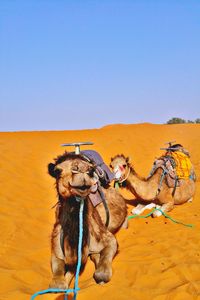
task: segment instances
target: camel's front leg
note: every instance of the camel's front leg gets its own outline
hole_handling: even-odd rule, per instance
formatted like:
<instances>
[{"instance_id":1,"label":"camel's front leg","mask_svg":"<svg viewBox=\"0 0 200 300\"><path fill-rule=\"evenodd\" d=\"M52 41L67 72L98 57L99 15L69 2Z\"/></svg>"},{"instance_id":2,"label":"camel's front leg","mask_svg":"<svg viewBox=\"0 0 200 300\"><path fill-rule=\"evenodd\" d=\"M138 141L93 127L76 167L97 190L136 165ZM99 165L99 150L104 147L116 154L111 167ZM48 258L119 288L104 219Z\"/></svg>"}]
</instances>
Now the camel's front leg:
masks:
<instances>
[{"instance_id":1,"label":"camel's front leg","mask_svg":"<svg viewBox=\"0 0 200 300\"><path fill-rule=\"evenodd\" d=\"M64 260L58 258L53 254L52 253L51 262L51 267L53 276L49 286L51 288L60 288L62 289L66 287L65 278L64 279L65 269L65 264Z\"/></svg>"},{"instance_id":2,"label":"camel's front leg","mask_svg":"<svg viewBox=\"0 0 200 300\"><path fill-rule=\"evenodd\" d=\"M60 237L61 227L59 223L58 225L54 227L52 234L52 238L51 242L52 246L51 263L52 275L52 281L51 281L49 286L50 288L54 288L67 289L74 275L75 274L68 271L69 272L66 272L66 268L65 259L63 252L61 248Z\"/></svg>"},{"instance_id":3,"label":"camel's front leg","mask_svg":"<svg viewBox=\"0 0 200 300\"><path fill-rule=\"evenodd\" d=\"M65 261L61 259L57 258L53 253L51 260L51 266L53 275L52 280L50 283L49 287L52 288L67 289L69 286L71 281L74 276L74 273L67 271L65 274Z\"/></svg>"},{"instance_id":4,"label":"camel's front leg","mask_svg":"<svg viewBox=\"0 0 200 300\"><path fill-rule=\"evenodd\" d=\"M110 281L110 280L112 276L112 261L117 251L117 242L115 236L110 233L109 233L106 238L104 245L105 246L100 253L100 257L96 270L94 274L94 278L97 283L104 283Z\"/></svg>"}]
</instances>

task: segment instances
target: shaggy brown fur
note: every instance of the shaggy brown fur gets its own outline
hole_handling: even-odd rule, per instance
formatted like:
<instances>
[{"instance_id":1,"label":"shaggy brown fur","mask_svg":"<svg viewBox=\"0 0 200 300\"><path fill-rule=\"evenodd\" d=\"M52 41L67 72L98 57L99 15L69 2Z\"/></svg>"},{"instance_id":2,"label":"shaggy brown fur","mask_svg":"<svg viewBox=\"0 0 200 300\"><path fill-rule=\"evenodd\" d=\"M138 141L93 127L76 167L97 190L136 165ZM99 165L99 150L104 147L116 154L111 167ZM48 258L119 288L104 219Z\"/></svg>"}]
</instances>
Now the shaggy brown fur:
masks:
<instances>
[{"instance_id":1,"label":"shaggy brown fur","mask_svg":"<svg viewBox=\"0 0 200 300\"><path fill-rule=\"evenodd\" d=\"M126 186L137 198L147 202L154 202L160 204L163 211L171 211L175 204L182 204L186 202L191 200L194 195L195 189L195 185L194 181L190 179L182 180L181 181L180 187L177 187L174 196L172 194L174 188L169 188L165 180L163 181L160 192L157 193L160 180L163 171L160 167L156 171L150 178L146 179L139 176L131 165L128 157L126 158L122 153L121 155L117 155L113 158L111 158L111 162L110 166L120 181L121 180L126 179ZM155 211L154 216L159 216L162 214L158 211Z\"/></svg>"},{"instance_id":2,"label":"shaggy brown fur","mask_svg":"<svg viewBox=\"0 0 200 300\"><path fill-rule=\"evenodd\" d=\"M111 279L112 273L112 261L117 251L117 241L113 234L117 231L126 223L127 211L124 198L113 188L103 189L107 202L110 213L110 220L108 228L105 226L106 218L106 213L102 202L94 208L88 197L90 193L95 191L97 187L97 179L92 165L86 161L79 155L65 153L64 155L57 158L54 164L49 164L48 168L50 175L56 178L56 185L59 199L59 203L56 210L56 221L53 229L51 242L52 253L51 262L53 277L49 287L67 289L75 273L77 262L77 253L79 229L79 211L80 203L76 201L76 197L78 196L84 199L83 226L82 266L82 271L89 255L95 264L95 269L94 278L97 283L107 282Z\"/></svg>"}]
</instances>

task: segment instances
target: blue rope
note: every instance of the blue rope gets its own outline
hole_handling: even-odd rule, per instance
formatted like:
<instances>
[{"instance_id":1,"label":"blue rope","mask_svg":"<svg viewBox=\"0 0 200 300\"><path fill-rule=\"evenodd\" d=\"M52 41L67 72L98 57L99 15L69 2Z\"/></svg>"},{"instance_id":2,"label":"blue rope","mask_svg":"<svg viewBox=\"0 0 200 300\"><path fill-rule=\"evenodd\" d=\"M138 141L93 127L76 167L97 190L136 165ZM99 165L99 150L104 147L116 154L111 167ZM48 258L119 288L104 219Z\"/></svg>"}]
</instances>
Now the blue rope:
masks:
<instances>
[{"instance_id":1,"label":"blue rope","mask_svg":"<svg viewBox=\"0 0 200 300\"><path fill-rule=\"evenodd\" d=\"M82 255L82 248L83 230L83 215L84 201L82 198L80 201L79 222L79 233L78 250L78 260L76 272L75 278L74 293L74 300L76 300L78 290L81 290L78 287L78 282L81 265Z\"/></svg>"},{"instance_id":2,"label":"blue rope","mask_svg":"<svg viewBox=\"0 0 200 300\"><path fill-rule=\"evenodd\" d=\"M36 292L36 293L31 296L31 300L33 300L39 295L41 295L49 293L64 293L65 295L65 300L67 300L67 295L71 293L74 293L74 297L73 300L76 300L77 296L77 294L80 289L78 286L78 282L81 265L82 255L82 249L83 231L83 218L84 200L79 198L78 197L77 201L80 201L79 220L79 232L78 251L78 259L75 277L75 280L74 289L56 289L52 288Z\"/></svg>"},{"instance_id":3,"label":"blue rope","mask_svg":"<svg viewBox=\"0 0 200 300\"><path fill-rule=\"evenodd\" d=\"M49 293L65 293L66 295L70 293L74 293L74 289L66 289L68 290L62 289L57 289L50 288L48 289L36 292L35 294L31 296L31 300L35 299L38 295L41 295Z\"/></svg>"}]
</instances>

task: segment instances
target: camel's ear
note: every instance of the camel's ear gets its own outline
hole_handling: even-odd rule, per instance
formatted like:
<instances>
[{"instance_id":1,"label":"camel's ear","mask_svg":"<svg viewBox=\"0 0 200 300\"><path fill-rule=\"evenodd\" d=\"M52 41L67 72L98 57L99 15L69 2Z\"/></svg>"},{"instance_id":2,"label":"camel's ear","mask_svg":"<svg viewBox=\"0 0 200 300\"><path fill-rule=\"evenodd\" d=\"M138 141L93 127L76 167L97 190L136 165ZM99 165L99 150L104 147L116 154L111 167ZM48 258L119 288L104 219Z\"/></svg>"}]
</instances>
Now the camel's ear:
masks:
<instances>
[{"instance_id":1,"label":"camel's ear","mask_svg":"<svg viewBox=\"0 0 200 300\"><path fill-rule=\"evenodd\" d=\"M51 163L48 165L48 172L52 177L57 178L58 176L61 172L61 170L56 167L55 164Z\"/></svg>"},{"instance_id":2,"label":"camel's ear","mask_svg":"<svg viewBox=\"0 0 200 300\"><path fill-rule=\"evenodd\" d=\"M130 163L131 162L131 158L129 157L127 157L126 160L127 163Z\"/></svg>"},{"instance_id":3,"label":"camel's ear","mask_svg":"<svg viewBox=\"0 0 200 300\"><path fill-rule=\"evenodd\" d=\"M112 157L111 156L111 161L109 165L110 168L112 168L111 162L112 163L114 158Z\"/></svg>"}]
</instances>

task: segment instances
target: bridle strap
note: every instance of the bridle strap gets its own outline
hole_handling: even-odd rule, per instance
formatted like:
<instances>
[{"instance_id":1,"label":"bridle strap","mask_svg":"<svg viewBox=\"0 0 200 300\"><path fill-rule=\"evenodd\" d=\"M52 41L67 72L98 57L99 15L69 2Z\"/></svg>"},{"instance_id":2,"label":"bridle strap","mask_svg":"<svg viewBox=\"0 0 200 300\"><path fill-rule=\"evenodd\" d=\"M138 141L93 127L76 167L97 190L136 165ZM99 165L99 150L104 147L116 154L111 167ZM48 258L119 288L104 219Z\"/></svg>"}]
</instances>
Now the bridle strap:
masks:
<instances>
[{"instance_id":1,"label":"bridle strap","mask_svg":"<svg viewBox=\"0 0 200 300\"><path fill-rule=\"evenodd\" d=\"M119 184L120 182L120 184L127 180L128 176L129 178L131 168L129 167L128 173L127 174L124 179L118 181Z\"/></svg>"},{"instance_id":2,"label":"bridle strap","mask_svg":"<svg viewBox=\"0 0 200 300\"><path fill-rule=\"evenodd\" d=\"M105 226L108 227L110 219L110 215L109 210L105 196L101 187L100 185L98 188L98 190L102 199L103 204L106 212L106 221Z\"/></svg>"}]
</instances>

